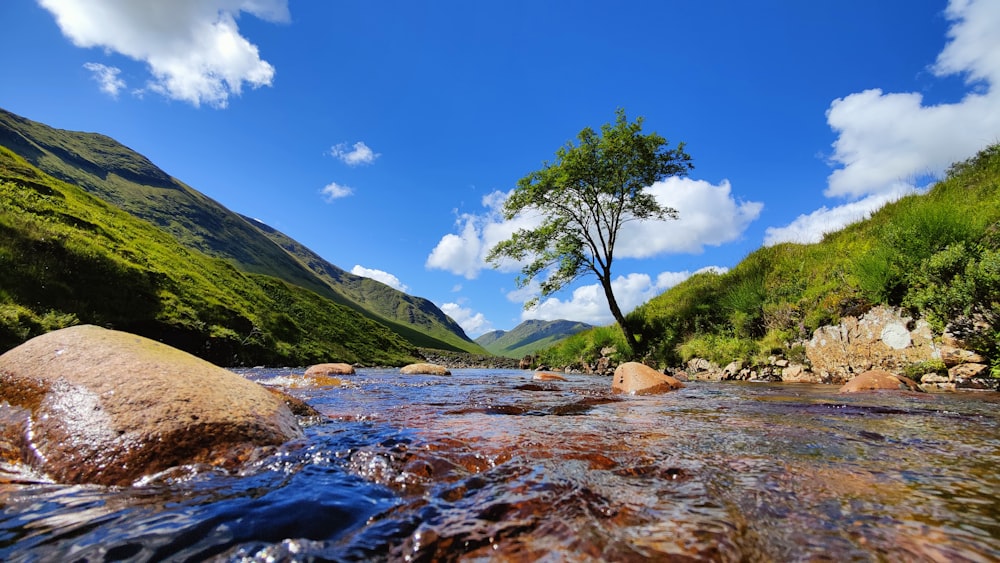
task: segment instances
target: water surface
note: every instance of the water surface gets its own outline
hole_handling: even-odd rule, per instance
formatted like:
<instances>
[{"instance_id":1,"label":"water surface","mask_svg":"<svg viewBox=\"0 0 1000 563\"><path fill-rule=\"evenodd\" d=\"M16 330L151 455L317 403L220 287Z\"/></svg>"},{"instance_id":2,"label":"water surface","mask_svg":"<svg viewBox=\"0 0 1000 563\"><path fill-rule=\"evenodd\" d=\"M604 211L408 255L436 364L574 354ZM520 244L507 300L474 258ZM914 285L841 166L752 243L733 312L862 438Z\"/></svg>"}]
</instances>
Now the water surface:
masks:
<instances>
[{"instance_id":1,"label":"water surface","mask_svg":"<svg viewBox=\"0 0 1000 563\"><path fill-rule=\"evenodd\" d=\"M681 391L656 396L626 397L610 394L610 378L571 375L568 382L538 383L525 371L457 370L453 377L399 376L396 370L361 370L346 386L291 390L325 415L325 420L306 428L306 438L266 454L236 475L198 467L177 468L125 488L52 485L21 478L0 479L0 559L15 561L86 560L368 560L423 561L456 559L516 561L657 560L696 561L994 561L1000 559L1000 393L840 395L830 386L694 382ZM245 370L238 373L262 382L282 382L290 370Z\"/></svg>"}]
</instances>

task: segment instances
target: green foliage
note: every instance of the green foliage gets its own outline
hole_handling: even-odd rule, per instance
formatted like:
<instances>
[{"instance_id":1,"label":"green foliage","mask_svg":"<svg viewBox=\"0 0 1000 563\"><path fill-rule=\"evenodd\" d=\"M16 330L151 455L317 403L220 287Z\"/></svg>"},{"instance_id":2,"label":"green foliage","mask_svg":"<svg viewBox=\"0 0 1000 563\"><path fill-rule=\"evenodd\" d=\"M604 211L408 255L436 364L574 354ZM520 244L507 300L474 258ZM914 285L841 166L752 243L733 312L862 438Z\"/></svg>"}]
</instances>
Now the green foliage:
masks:
<instances>
[{"instance_id":1,"label":"green foliage","mask_svg":"<svg viewBox=\"0 0 1000 563\"><path fill-rule=\"evenodd\" d=\"M626 320L641 340L648 360L672 366L697 355L723 364L737 358L750 361L778 353L793 361L804 360L803 341L822 325L835 323L845 316L859 316L875 305L907 306L915 316L927 318L939 332L946 326L989 359L1000 373L1000 145L992 145L967 161L953 165L946 177L925 194L909 196L884 207L869 218L828 235L817 244L781 244L756 251L727 273L700 273L635 309Z\"/></svg>"},{"instance_id":2,"label":"green foliage","mask_svg":"<svg viewBox=\"0 0 1000 563\"><path fill-rule=\"evenodd\" d=\"M475 340L493 354L514 358L520 358L551 346L571 335L592 327L585 323L562 320L549 321L533 320L527 320L508 332L498 331L485 334Z\"/></svg>"},{"instance_id":3,"label":"green foliage","mask_svg":"<svg viewBox=\"0 0 1000 563\"><path fill-rule=\"evenodd\" d=\"M407 295L373 280L352 275L327 262L290 238L260 222L238 215L166 174L143 156L103 135L59 130L0 110L0 143L28 161L14 166L20 170L22 181L37 173L31 167L76 186L104 201L160 228L189 250L230 262L241 272L269 276L312 291L395 331L415 346L483 353L483 349L471 342L458 325L429 301ZM35 187L47 191L44 182Z\"/></svg>"},{"instance_id":4,"label":"green foliage","mask_svg":"<svg viewBox=\"0 0 1000 563\"><path fill-rule=\"evenodd\" d=\"M733 361L750 359L757 355L759 350L757 343L753 339L710 333L696 335L679 346L678 350L681 360L685 362L693 358L703 358L715 363L720 366L724 366Z\"/></svg>"},{"instance_id":5,"label":"green foliage","mask_svg":"<svg viewBox=\"0 0 1000 563\"><path fill-rule=\"evenodd\" d=\"M0 146L0 347L6 349L46 331L80 323L96 324L141 334L168 343L222 365L259 364L298 365L330 360L399 365L413 360L413 349L390 330L314 292L266 275L244 273L228 262L179 245L171 235L96 198L75 186L52 179L8 150Z\"/></svg>"},{"instance_id":6,"label":"green foliage","mask_svg":"<svg viewBox=\"0 0 1000 563\"><path fill-rule=\"evenodd\" d=\"M539 355L539 363L546 365L560 367L576 365L583 363L593 364L603 356L602 352L609 347L615 350L610 357L617 362L626 361L631 355L631 349L626 341L625 336L617 325L605 327L593 327L587 330L576 333L562 340L556 345L541 351Z\"/></svg>"},{"instance_id":7,"label":"green foliage","mask_svg":"<svg viewBox=\"0 0 1000 563\"><path fill-rule=\"evenodd\" d=\"M509 220L526 213L535 213L544 218L542 224L532 229L520 229L488 251L487 261L497 266L507 259L527 262L517 280L518 287L524 287L537 278L544 276L540 284L541 297L555 293L581 276L594 274L605 290L612 313L633 349L637 348L637 342L615 300L611 287L615 242L621 228L626 222L676 217L676 211L660 205L645 188L668 176L685 175L692 165L682 143L673 149L667 149L667 140L655 133L641 134L642 118L630 123L622 109L617 111L615 124L605 124L599 133L588 127L579 132L577 145L570 143L556 151L556 163L546 163L543 168L522 178L504 204L504 215ZM538 301L529 301L525 306L530 308Z\"/></svg>"},{"instance_id":8,"label":"green foliage","mask_svg":"<svg viewBox=\"0 0 1000 563\"><path fill-rule=\"evenodd\" d=\"M919 382L921 376L932 373L945 375L949 372L943 361L939 360L932 360L916 362L903 367L903 375L909 378Z\"/></svg>"}]
</instances>

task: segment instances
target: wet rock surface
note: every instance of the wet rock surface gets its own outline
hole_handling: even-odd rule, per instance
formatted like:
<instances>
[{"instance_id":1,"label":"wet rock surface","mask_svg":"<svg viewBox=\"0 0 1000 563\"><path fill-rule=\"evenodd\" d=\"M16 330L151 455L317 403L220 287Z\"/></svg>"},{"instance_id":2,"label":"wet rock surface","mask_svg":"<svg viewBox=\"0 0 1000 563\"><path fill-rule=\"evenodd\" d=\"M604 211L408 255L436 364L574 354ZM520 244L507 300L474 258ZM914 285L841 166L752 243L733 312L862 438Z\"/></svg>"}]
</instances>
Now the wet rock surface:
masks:
<instances>
[{"instance_id":1,"label":"wet rock surface","mask_svg":"<svg viewBox=\"0 0 1000 563\"><path fill-rule=\"evenodd\" d=\"M684 384L675 378L664 374L643 364L636 362L627 362L620 365L615 371L611 386L612 392L636 395L643 395L667 392L683 388Z\"/></svg>"},{"instance_id":2,"label":"wet rock surface","mask_svg":"<svg viewBox=\"0 0 1000 563\"><path fill-rule=\"evenodd\" d=\"M6 413L2 433L7 445L0 449L8 459L16 449L20 459L58 482L119 485L173 466L202 463L231 469L257 454L260 447L276 446L302 436L302 431L286 403L259 385L174 348L138 336L91 326L78 326L42 335L0 356L0 410Z\"/></svg>"},{"instance_id":3,"label":"wet rock surface","mask_svg":"<svg viewBox=\"0 0 1000 563\"><path fill-rule=\"evenodd\" d=\"M899 391L899 390L920 392L924 390L915 382L908 378L881 370L870 370L856 376L841 387L838 392L845 393L856 393L870 391L879 391L886 390Z\"/></svg>"},{"instance_id":4,"label":"wet rock surface","mask_svg":"<svg viewBox=\"0 0 1000 563\"><path fill-rule=\"evenodd\" d=\"M120 489L0 484L0 558L181 560L488 561L991 561L1000 546L1000 453L994 437L1000 425L1000 395L991 393L945 394L890 393L841 395L830 385L695 382L674 392L638 397L611 393L608 378L566 374L566 382L535 382L530 372L466 370L449 377L400 377L397 369L360 370L348 387L292 389L322 413L324 422L306 428L307 438L255 462L238 476L209 472L160 478L145 486ZM248 370L245 375L261 382L284 376L283 372Z\"/></svg>"},{"instance_id":5,"label":"wet rock surface","mask_svg":"<svg viewBox=\"0 0 1000 563\"><path fill-rule=\"evenodd\" d=\"M415 363L402 367L400 370L400 374L407 375L425 375L450 376L451 374L450 370L443 366L429 363Z\"/></svg>"}]
</instances>

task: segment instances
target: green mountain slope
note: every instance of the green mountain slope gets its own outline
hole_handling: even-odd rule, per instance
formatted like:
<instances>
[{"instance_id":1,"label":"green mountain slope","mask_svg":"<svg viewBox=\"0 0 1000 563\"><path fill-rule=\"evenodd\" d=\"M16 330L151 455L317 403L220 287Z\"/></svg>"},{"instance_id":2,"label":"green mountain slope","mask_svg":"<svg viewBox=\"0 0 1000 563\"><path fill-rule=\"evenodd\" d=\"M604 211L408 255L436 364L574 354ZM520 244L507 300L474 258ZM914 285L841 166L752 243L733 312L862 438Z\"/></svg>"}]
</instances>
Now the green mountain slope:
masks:
<instances>
[{"instance_id":1,"label":"green mountain slope","mask_svg":"<svg viewBox=\"0 0 1000 563\"><path fill-rule=\"evenodd\" d=\"M579 332L592 328L592 326L585 323L563 320L549 321L529 320L520 324L510 331L495 331L482 335L475 341L493 354L515 358L521 358L542 349L547 348L568 337Z\"/></svg>"},{"instance_id":2,"label":"green mountain slope","mask_svg":"<svg viewBox=\"0 0 1000 563\"><path fill-rule=\"evenodd\" d=\"M461 328L429 301L409 296L372 280L364 281L328 263L301 245L268 227L239 215L168 175L142 156L114 140L103 135L60 130L0 110L0 146L6 146L49 175L78 186L98 197L169 232L184 246L229 261L241 271L275 277L317 293L390 327L416 346L483 353L483 349L471 341Z\"/></svg>"},{"instance_id":3,"label":"green mountain slope","mask_svg":"<svg viewBox=\"0 0 1000 563\"><path fill-rule=\"evenodd\" d=\"M254 219L243 216L245 220L253 224L273 242L314 274L367 313L371 317L386 325L415 345L426 348L448 349L478 354L486 353L483 349L468 339L461 327L429 300L406 294L375 280L350 273L328 262L314 252L280 232Z\"/></svg>"},{"instance_id":4,"label":"green mountain slope","mask_svg":"<svg viewBox=\"0 0 1000 563\"><path fill-rule=\"evenodd\" d=\"M637 308L627 317L645 347L639 354L662 365L675 365L694 356L707 358L723 365L735 359L763 363L771 353L801 361L804 342L820 326L837 322L846 315L856 316L877 305L901 306L916 318L926 318L939 335L946 327L992 363L994 374L1000 375L1000 144L994 144L968 160L952 166L945 177L925 194L907 196L814 244L783 244L758 249L725 274L707 273L696 275ZM555 364L572 361L575 351L556 346L542 354L544 360Z\"/></svg>"},{"instance_id":5,"label":"green mountain slope","mask_svg":"<svg viewBox=\"0 0 1000 563\"><path fill-rule=\"evenodd\" d=\"M41 333L79 323L90 323L129 331L168 343L221 365L301 365L323 361L339 361L397 365L413 361L416 352L410 344L384 326L315 293L272 276L240 271L227 261L180 244L172 235L90 194L76 186L54 179L7 149L0 146L0 352Z\"/></svg>"}]
</instances>

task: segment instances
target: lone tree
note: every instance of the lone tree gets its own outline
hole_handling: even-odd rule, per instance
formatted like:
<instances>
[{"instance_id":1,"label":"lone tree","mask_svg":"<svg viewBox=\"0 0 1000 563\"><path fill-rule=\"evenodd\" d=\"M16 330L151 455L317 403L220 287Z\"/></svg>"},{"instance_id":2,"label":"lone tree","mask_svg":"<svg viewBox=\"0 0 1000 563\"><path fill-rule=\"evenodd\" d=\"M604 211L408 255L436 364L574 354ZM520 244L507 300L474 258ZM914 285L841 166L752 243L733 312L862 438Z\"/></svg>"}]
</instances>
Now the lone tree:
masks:
<instances>
[{"instance_id":1,"label":"lone tree","mask_svg":"<svg viewBox=\"0 0 1000 563\"><path fill-rule=\"evenodd\" d=\"M534 278L545 275L540 284L541 298L553 294L580 277L595 274L604 290L611 311L633 352L638 353L638 342L617 302L612 289L612 267L616 243L622 226L631 221L676 219L677 211L659 204L646 188L667 177L685 175L693 167L690 156L684 152L684 142L669 150L667 140L655 133L641 134L642 117L630 124L623 109L618 109L615 124L604 124L599 134L587 127L578 134L579 145L568 144L557 151L555 163L544 162L543 168L522 178L504 204L503 213L507 221L523 213L535 212L543 217L542 224L532 229L521 229L491 249L486 260L495 267L508 258L518 261L528 260L515 282L519 288L526 287ZM536 297L525 304L528 309L539 302Z\"/></svg>"}]
</instances>

